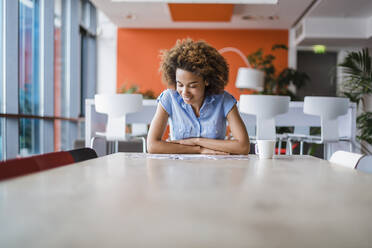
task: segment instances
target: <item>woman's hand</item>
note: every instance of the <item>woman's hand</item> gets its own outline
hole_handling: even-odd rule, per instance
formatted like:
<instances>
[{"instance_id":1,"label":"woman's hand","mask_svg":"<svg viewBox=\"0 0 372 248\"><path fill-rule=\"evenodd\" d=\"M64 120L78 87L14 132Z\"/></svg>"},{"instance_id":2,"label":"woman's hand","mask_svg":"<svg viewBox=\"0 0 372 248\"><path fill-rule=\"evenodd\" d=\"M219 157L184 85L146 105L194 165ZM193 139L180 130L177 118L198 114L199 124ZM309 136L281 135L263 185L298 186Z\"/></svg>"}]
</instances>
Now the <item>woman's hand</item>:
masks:
<instances>
[{"instance_id":1,"label":"woman's hand","mask_svg":"<svg viewBox=\"0 0 372 248\"><path fill-rule=\"evenodd\" d=\"M169 142L183 145L194 146L199 146L198 142L199 140L199 138L187 138L189 139L175 140L169 141ZM204 154L221 155L228 155L231 153L219 151L203 147L200 146L200 154Z\"/></svg>"},{"instance_id":2,"label":"woman's hand","mask_svg":"<svg viewBox=\"0 0 372 248\"><path fill-rule=\"evenodd\" d=\"M200 154L204 154L217 155L229 155L230 153L219 151L206 148L202 147L200 147Z\"/></svg>"}]
</instances>

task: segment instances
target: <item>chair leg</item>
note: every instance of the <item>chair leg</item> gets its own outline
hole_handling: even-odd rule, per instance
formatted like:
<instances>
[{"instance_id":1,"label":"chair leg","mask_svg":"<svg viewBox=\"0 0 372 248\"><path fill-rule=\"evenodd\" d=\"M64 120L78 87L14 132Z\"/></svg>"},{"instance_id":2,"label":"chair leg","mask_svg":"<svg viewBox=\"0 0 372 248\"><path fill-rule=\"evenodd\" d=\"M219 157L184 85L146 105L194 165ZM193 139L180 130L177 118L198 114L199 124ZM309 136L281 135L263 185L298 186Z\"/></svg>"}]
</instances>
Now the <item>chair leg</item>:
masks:
<instances>
[{"instance_id":1,"label":"chair leg","mask_svg":"<svg viewBox=\"0 0 372 248\"><path fill-rule=\"evenodd\" d=\"M325 160L328 160L330 156L331 152L330 154L331 148L331 143L324 143L324 156L323 156Z\"/></svg>"},{"instance_id":2,"label":"chair leg","mask_svg":"<svg viewBox=\"0 0 372 248\"><path fill-rule=\"evenodd\" d=\"M278 145L278 153L276 154L280 155L281 154L282 140L283 139L279 138Z\"/></svg>"},{"instance_id":3,"label":"chair leg","mask_svg":"<svg viewBox=\"0 0 372 248\"><path fill-rule=\"evenodd\" d=\"M292 146L292 141L293 140L289 139L287 141L286 153L289 155L293 155Z\"/></svg>"},{"instance_id":4,"label":"chair leg","mask_svg":"<svg viewBox=\"0 0 372 248\"><path fill-rule=\"evenodd\" d=\"M300 144L300 155L303 155L303 147L304 143L301 139Z\"/></svg>"},{"instance_id":5,"label":"chair leg","mask_svg":"<svg viewBox=\"0 0 372 248\"><path fill-rule=\"evenodd\" d=\"M119 142L117 139L114 144L115 145L114 152L117 153L119 152Z\"/></svg>"},{"instance_id":6,"label":"chair leg","mask_svg":"<svg viewBox=\"0 0 372 248\"><path fill-rule=\"evenodd\" d=\"M106 152L105 153L106 155L110 154L110 142L108 141L107 140L105 144Z\"/></svg>"},{"instance_id":7,"label":"chair leg","mask_svg":"<svg viewBox=\"0 0 372 248\"><path fill-rule=\"evenodd\" d=\"M351 140L349 143L349 150L350 152L354 152L353 149L353 144Z\"/></svg>"},{"instance_id":8,"label":"chair leg","mask_svg":"<svg viewBox=\"0 0 372 248\"><path fill-rule=\"evenodd\" d=\"M144 137L140 137L142 138L143 149L143 153L146 153L146 139Z\"/></svg>"},{"instance_id":9,"label":"chair leg","mask_svg":"<svg viewBox=\"0 0 372 248\"><path fill-rule=\"evenodd\" d=\"M90 143L90 148L95 149L93 148L94 146L94 142L96 138L97 137L92 137Z\"/></svg>"},{"instance_id":10,"label":"chair leg","mask_svg":"<svg viewBox=\"0 0 372 248\"><path fill-rule=\"evenodd\" d=\"M111 141L107 141L107 154L112 154L113 152L112 153L113 149L113 142Z\"/></svg>"}]
</instances>

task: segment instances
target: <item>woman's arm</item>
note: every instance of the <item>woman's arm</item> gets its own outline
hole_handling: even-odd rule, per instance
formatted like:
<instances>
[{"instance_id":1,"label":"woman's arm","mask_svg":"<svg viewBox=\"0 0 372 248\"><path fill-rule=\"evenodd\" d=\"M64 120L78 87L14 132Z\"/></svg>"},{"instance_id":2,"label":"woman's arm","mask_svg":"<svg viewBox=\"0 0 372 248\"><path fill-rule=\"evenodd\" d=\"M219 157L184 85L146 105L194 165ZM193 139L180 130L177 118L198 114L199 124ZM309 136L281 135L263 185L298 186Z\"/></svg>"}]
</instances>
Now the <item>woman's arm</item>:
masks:
<instances>
[{"instance_id":1,"label":"woman's arm","mask_svg":"<svg viewBox=\"0 0 372 248\"><path fill-rule=\"evenodd\" d=\"M167 125L168 118L168 114L159 103L154 117L151 123L147 139L147 149L149 153L201 153L201 148L197 145L185 145L174 143L163 141L161 139L163 135Z\"/></svg>"},{"instance_id":2,"label":"woman's arm","mask_svg":"<svg viewBox=\"0 0 372 248\"><path fill-rule=\"evenodd\" d=\"M248 135L244 124L237 109L236 104L228 114L227 118L234 140L223 140L204 138L194 138L182 140L174 141L180 144L189 145L198 145L202 147L214 150L228 153L233 154L248 154L250 149L250 144Z\"/></svg>"}]
</instances>

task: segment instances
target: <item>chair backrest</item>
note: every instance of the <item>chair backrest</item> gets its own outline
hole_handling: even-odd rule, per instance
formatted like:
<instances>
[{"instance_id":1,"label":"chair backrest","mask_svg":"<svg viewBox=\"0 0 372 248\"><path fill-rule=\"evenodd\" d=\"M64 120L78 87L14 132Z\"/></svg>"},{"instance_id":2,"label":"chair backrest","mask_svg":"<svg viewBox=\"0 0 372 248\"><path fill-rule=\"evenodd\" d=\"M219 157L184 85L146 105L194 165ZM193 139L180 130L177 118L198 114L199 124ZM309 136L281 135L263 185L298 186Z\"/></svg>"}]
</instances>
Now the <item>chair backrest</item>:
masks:
<instances>
[{"instance_id":1,"label":"chair backrest","mask_svg":"<svg viewBox=\"0 0 372 248\"><path fill-rule=\"evenodd\" d=\"M39 155L23 158L18 158L0 162L0 180L2 180L24 175L57 167L73 163L75 162L73 156L68 152L63 151L59 152L56 152Z\"/></svg>"},{"instance_id":2,"label":"chair backrest","mask_svg":"<svg viewBox=\"0 0 372 248\"><path fill-rule=\"evenodd\" d=\"M239 105L240 111L247 114L256 115L256 125L257 129L256 134L256 139L276 139L275 120L275 116L288 112L290 97L286 96L259 95L258 95L240 95L240 101Z\"/></svg>"},{"instance_id":3,"label":"chair backrest","mask_svg":"<svg viewBox=\"0 0 372 248\"><path fill-rule=\"evenodd\" d=\"M12 159L0 162L0 180L3 180L15 177L50 169L86 160L90 159L97 158L97 154L93 149L89 148L74 149L76 150L54 152L22 158Z\"/></svg>"},{"instance_id":4,"label":"chair backrest","mask_svg":"<svg viewBox=\"0 0 372 248\"><path fill-rule=\"evenodd\" d=\"M70 150L68 151L73 158L74 160L74 162L79 162L95 158L99 157L97 155L97 154L94 149L88 148L82 148L78 149Z\"/></svg>"},{"instance_id":5,"label":"chair backrest","mask_svg":"<svg viewBox=\"0 0 372 248\"><path fill-rule=\"evenodd\" d=\"M142 106L142 94L95 94L95 107L97 112L106 114L111 117L121 117L129 113L133 113L141 110Z\"/></svg>"},{"instance_id":6,"label":"chair backrest","mask_svg":"<svg viewBox=\"0 0 372 248\"><path fill-rule=\"evenodd\" d=\"M334 152L329 160L329 161L336 164L344 166L349 168L356 169L360 160L361 160L364 155L360 154L343 151L336 151L335 154Z\"/></svg>"},{"instance_id":7,"label":"chair backrest","mask_svg":"<svg viewBox=\"0 0 372 248\"><path fill-rule=\"evenodd\" d=\"M107 119L107 115L105 114L98 113L95 108L95 103L94 99L86 99L85 104L85 146L90 148L92 138L98 133L105 133L106 129ZM155 100L144 99L142 102L143 106L141 110L134 113L130 113L126 115L126 124L132 125L132 135L141 135L145 134L144 129L147 135L148 130L148 126L151 122L156 111L157 107L157 101ZM94 147L96 151L99 156L103 156L107 154L107 144L106 139L98 139L100 138L94 140ZM146 129L142 128L139 132L136 125L141 124L146 126Z\"/></svg>"},{"instance_id":8,"label":"chair backrest","mask_svg":"<svg viewBox=\"0 0 372 248\"><path fill-rule=\"evenodd\" d=\"M106 127L106 131L105 135L107 140L121 140L126 139L126 135L125 131L126 125L126 114L140 111L142 108L142 94L96 94L95 97L95 108L97 112L107 114L108 118Z\"/></svg>"},{"instance_id":9,"label":"chair backrest","mask_svg":"<svg viewBox=\"0 0 372 248\"><path fill-rule=\"evenodd\" d=\"M339 140L338 121L338 117L347 114L349 105L349 99L340 97L328 97L308 96L304 98L304 110L303 110L305 114L314 115L320 116L321 122L321 138L323 142L335 142Z\"/></svg>"},{"instance_id":10,"label":"chair backrest","mask_svg":"<svg viewBox=\"0 0 372 248\"><path fill-rule=\"evenodd\" d=\"M369 156L363 156L359 161L356 167L357 170L362 171L368 173L372 173L372 155L367 155Z\"/></svg>"},{"instance_id":11,"label":"chair backrest","mask_svg":"<svg viewBox=\"0 0 372 248\"><path fill-rule=\"evenodd\" d=\"M131 130L131 134L134 135L146 135L148 132L148 125L151 124L152 119L155 114L157 107L157 102L156 100L144 99L143 102L143 108L139 111L135 113L129 113L126 118L127 124L131 124L132 129Z\"/></svg>"},{"instance_id":12,"label":"chair backrest","mask_svg":"<svg viewBox=\"0 0 372 248\"><path fill-rule=\"evenodd\" d=\"M0 181L3 180L11 178L28 174L33 173L39 171L39 169L38 165L36 161L30 158L22 158L20 159L12 159L5 161L1 161L0 164Z\"/></svg>"}]
</instances>

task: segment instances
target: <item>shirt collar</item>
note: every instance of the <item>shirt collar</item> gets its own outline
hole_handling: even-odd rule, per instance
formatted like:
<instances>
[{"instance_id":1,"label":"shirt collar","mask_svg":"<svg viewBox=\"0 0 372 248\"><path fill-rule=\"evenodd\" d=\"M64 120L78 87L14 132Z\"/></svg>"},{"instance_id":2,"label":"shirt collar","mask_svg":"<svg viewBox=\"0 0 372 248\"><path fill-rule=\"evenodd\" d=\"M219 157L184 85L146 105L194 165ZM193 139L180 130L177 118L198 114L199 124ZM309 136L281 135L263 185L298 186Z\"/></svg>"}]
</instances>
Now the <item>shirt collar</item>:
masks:
<instances>
[{"instance_id":1,"label":"shirt collar","mask_svg":"<svg viewBox=\"0 0 372 248\"><path fill-rule=\"evenodd\" d=\"M205 102L207 104L209 104L213 102L214 100L215 102L215 95L208 95L207 97L206 95Z\"/></svg>"},{"instance_id":2,"label":"shirt collar","mask_svg":"<svg viewBox=\"0 0 372 248\"><path fill-rule=\"evenodd\" d=\"M175 91L176 93L176 99L179 104L185 108L186 104L183 100L182 96L177 92L179 91Z\"/></svg>"}]
</instances>

